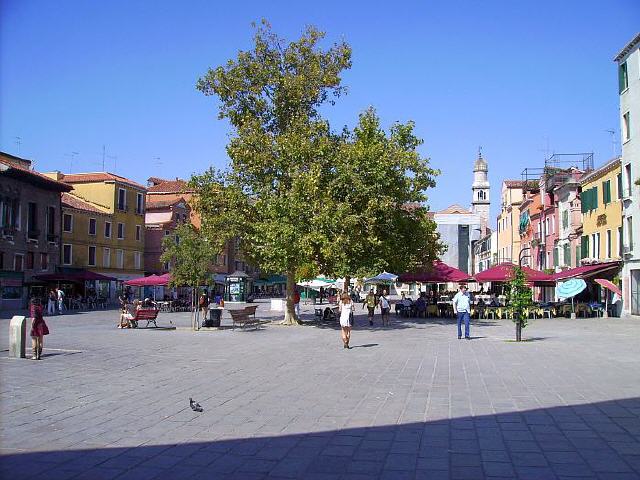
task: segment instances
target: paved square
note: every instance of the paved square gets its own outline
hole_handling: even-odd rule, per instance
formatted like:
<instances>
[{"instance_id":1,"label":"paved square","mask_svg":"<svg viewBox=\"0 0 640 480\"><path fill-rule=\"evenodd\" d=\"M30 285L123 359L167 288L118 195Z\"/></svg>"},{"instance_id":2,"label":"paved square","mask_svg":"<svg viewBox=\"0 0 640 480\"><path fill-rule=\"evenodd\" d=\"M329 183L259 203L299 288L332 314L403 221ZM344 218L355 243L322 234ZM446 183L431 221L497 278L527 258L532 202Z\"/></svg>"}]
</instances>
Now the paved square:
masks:
<instances>
[{"instance_id":1,"label":"paved square","mask_svg":"<svg viewBox=\"0 0 640 480\"><path fill-rule=\"evenodd\" d=\"M472 341L458 340L453 322L447 319L407 320L392 316L391 328L368 327L363 311L359 310L350 350L343 350L336 325L312 324L299 327L267 326L259 331L188 331L188 314L160 314L159 323L179 325L176 331L117 330L115 311L83 313L47 319L52 334L45 338L44 361L8 359L8 319L0 320L1 377L0 477L8 479L196 479L219 478L389 479L560 478L640 479L640 324L628 319L533 320L525 332L526 343L512 343L514 326L508 320L472 322ZM204 413L193 412L189 406L189 396L202 403ZM262 303L257 316L264 318L275 315ZM312 320L313 309L305 307L305 319Z\"/></svg>"}]
</instances>

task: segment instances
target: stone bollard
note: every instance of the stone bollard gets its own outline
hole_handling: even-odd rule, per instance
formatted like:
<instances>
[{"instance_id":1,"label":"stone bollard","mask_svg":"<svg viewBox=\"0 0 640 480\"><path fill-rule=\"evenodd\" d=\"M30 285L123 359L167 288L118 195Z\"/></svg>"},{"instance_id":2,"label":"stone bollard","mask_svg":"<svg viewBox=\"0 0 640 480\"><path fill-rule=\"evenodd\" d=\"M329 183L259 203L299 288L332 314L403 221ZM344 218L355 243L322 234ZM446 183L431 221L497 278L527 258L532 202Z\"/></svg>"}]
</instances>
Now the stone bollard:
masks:
<instances>
[{"instance_id":1,"label":"stone bollard","mask_svg":"<svg viewBox=\"0 0 640 480\"><path fill-rule=\"evenodd\" d=\"M10 344L9 349L9 356L16 358L26 358L26 342L27 338L26 331L27 322L25 316L13 316L10 322L10 331L9 340Z\"/></svg>"}]
</instances>

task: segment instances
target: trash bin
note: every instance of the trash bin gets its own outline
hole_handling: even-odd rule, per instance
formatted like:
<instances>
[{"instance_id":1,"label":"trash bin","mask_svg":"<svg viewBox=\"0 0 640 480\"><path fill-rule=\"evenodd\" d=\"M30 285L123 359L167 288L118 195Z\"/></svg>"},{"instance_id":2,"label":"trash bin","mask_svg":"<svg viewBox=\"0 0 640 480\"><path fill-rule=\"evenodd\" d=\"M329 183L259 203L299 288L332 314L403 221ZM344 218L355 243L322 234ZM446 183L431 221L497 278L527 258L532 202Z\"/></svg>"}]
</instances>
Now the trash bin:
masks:
<instances>
[{"instance_id":1,"label":"trash bin","mask_svg":"<svg viewBox=\"0 0 640 480\"><path fill-rule=\"evenodd\" d=\"M219 327L221 322L221 315L223 308L215 306L217 307L209 307L209 318L207 318L203 324L203 327Z\"/></svg>"}]
</instances>

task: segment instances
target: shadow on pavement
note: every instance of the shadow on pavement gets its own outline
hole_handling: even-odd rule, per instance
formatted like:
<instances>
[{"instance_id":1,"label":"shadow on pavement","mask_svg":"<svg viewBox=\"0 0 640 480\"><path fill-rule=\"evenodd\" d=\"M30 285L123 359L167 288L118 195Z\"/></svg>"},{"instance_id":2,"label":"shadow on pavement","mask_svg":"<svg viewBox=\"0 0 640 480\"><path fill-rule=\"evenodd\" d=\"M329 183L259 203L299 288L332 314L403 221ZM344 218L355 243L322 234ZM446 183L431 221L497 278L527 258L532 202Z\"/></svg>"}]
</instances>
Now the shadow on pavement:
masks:
<instances>
[{"instance_id":1,"label":"shadow on pavement","mask_svg":"<svg viewBox=\"0 0 640 480\"><path fill-rule=\"evenodd\" d=\"M381 426L323 430L318 423L291 425L280 434L246 438L233 438L188 443L156 442L128 448L126 437L119 441L120 448L87 448L20 453L12 453L6 445L0 460L0 477L15 480L29 479L72 478L97 480L110 478L129 479L188 479L228 478L237 479L272 478L373 478L377 479L434 478L483 478L492 477L553 479L569 477L636 479L640 473L640 397L589 404L554 407L507 413ZM205 411L199 418L215 412L215 407L204 405Z\"/></svg>"}]
</instances>

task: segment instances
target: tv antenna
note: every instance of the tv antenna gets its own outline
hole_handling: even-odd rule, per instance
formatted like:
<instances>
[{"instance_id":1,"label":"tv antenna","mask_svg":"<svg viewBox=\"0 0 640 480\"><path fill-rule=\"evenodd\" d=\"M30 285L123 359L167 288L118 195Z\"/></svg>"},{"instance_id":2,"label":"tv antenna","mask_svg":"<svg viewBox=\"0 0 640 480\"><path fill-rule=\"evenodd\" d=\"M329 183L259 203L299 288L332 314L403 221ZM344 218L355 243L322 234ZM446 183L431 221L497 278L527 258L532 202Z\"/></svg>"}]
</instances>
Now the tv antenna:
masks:
<instances>
[{"instance_id":1,"label":"tv antenna","mask_svg":"<svg viewBox=\"0 0 640 480\"><path fill-rule=\"evenodd\" d=\"M616 131L613 129L604 130L611 135L611 141L613 157L617 157L616 140Z\"/></svg>"},{"instance_id":2,"label":"tv antenna","mask_svg":"<svg viewBox=\"0 0 640 480\"><path fill-rule=\"evenodd\" d=\"M69 157L70 157L69 164L69 173L72 173L73 166L73 162L76 156L79 155L79 152L74 151L65 155Z\"/></svg>"},{"instance_id":3,"label":"tv antenna","mask_svg":"<svg viewBox=\"0 0 640 480\"><path fill-rule=\"evenodd\" d=\"M106 158L113 160L113 164L114 168L113 169L113 173L116 173L117 169L117 162L118 156L116 155L107 155Z\"/></svg>"}]
</instances>

